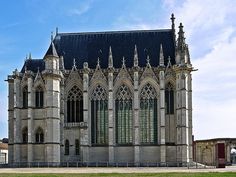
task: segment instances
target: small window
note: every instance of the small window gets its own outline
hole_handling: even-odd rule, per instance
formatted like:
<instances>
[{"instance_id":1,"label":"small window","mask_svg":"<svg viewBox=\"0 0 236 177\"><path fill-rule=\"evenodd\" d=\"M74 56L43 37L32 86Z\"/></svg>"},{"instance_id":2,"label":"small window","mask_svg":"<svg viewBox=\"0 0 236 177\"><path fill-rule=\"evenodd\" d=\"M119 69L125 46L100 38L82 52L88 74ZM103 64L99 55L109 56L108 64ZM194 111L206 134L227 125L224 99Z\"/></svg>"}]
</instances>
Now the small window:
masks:
<instances>
[{"instance_id":1,"label":"small window","mask_svg":"<svg viewBox=\"0 0 236 177\"><path fill-rule=\"evenodd\" d=\"M38 128L35 135L35 142L38 143L43 143L44 141L44 137L43 130L40 128Z\"/></svg>"},{"instance_id":2,"label":"small window","mask_svg":"<svg viewBox=\"0 0 236 177\"><path fill-rule=\"evenodd\" d=\"M70 143L69 145L69 140L65 140L65 155L69 155L69 149Z\"/></svg>"},{"instance_id":3,"label":"small window","mask_svg":"<svg viewBox=\"0 0 236 177\"><path fill-rule=\"evenodd\" d=\"M27 108L28 106L28 87L27 86L23 88L23 108Z\"/></svg>"},{"instance_id":4,"label":"small window","mask_svg":"<svg viewBox=\"0 0 236 177\"><path fill-rule=\"evenodd\" d=\"M44 93L42 88L40 87L39 86L36 90L35 95L35 104L36 108L42 108L44 103Z\"/></svg>"},{"instance_id":5,"label":"small window","mask_svg":"<svg viewBox=\"0 0 236 177\"><path fill-rule=\"evenodd\" d=\"M28 129L29 128L25 127L22 132L22 142L24 143L28 143Z\"/></svg>"},{"instance_id":6,"label":"small window","mask_svg":"<svg viewBox=\"0 0 236 177\"><path fill-rule=\"evenodd\" d=\"M75 142L75 155L79 155L80 153L80 149L79 144L80 144L78 139L76 139Z\"/></svg>"}]
</instances>

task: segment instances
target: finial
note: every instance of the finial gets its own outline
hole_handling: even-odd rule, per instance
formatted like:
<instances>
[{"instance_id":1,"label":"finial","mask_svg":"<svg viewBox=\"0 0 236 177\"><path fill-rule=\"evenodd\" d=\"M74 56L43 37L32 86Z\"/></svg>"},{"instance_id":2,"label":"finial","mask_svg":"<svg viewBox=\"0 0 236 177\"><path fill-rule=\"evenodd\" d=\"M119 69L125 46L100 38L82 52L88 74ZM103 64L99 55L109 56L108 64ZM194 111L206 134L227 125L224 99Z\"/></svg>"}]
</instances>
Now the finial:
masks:
<instances>
[{"instance_id":1,"label":"finial","mask_svg":"<svg viewBox=\"0 0 236 177\"><path fill-rule=\"evenodd\" d=\"M76 64L76 59L74 57L73 61L73 65L72 70L76 70L77 69Z\"/></svg>"},{"instance_id":2,"label":"finial","mask_svg":"<svg viewBox=\"0 0 236 177\"><path fill-rule=\"evenodd\" d=\"M98 56L97 60L97 64L96 68L99 69L100 67L100 58Z\"/></svg>"},{"instance_id":3,"label":"finial","mask_svg":"<svg viewBox=\"0 0 236 177\"><path fill-rule=\"evenodd\" d=\"M51 32L51 42L53 42L53 32Z\"/></svg>"},{"instance_id":4,"label":"finial","mask_svg":"<svg viewBox=\"0 0 236 177\"><path fill-rule=\"evenodd\" d=\"M56 36L58 33L58 27L56 27Z\"/></svg>"},{"instance_id":5,"label":"finial","mask_svg":"<svg viewBox=\"0 0 236 177\"><path fill-rule=\"evenodd\" d=\"M159 61L159 65L163 67L164 65L164 55L163 51L162 44L160 44L160 50Z\"/></svg>"},{"instance_id":6,"label":"finial","mask_svg":"<svg viewBox=\"0 0 236 177\"><path fill-rule=\"evenodd\" d=\"M122 67L125 67L125 57L123 55L122 62Z\"/></svg>"},{"instance_id":7,"label":"finial","mask_svg":"<svg viewBox=\"0 0 236 177\"><path fill-rule=\"evenodd\" d=\"M27 58L31 60L32 59L31 55L31 51L29 54L29 58Z\"/></svg>"},{"instance_id":8,"label":"finial","mask_svg":"<svg viewBox=\"0 0 236 177\"><path fill-rule=\"evenodd\" d=\"M134 67L138 67L138 56L137 47L135 43L134 54Z\"/></svg>"},{"instance_id":9,"label":"finial","mask_svg":"<svg viewBox=\"0 0 236 177\"><path fill-rule=\"evenodd\" d=\"M177 45L178 49L183 50L185 45L185 39L184 34L183 27L182 23L180 23L178 35L178 44Z\"/></svg>"},{"instance_id":10,"label":"finial","mask_svg":"<svg viewBox=\"0 0 236 177\"><path fill-rule=\"evenodd\" d=\"M175 22L174 24L175 18L173 12L171 15L171 19L170 17L172 24L172 30L175 30Z\"/></svg>"},{"instance_id":11,"label":"finial","mask_svg":"<svg viewBox=\"0 0 236 177\"><path fill-rule=\"evenodd\" d=\"M108 64L108 68L113 68L113 59L111 46L109 47L109 51Z\"/></svg>"},{"instance_id":12,"label":"finial","mask_svg":"<svg viewBox=\"0 0 236 177\"><path fill-rule=\"evenodd\" d=\"M28 58L28 55L26 54L25 62Z\"/></svg>"},{"instance_id":13,"label":"finial","mask_svg":"<svg viewBox=\"0 0 236 177\"><path fill-rule=\"evenodd\" d=\"M171 66L172 64L171 63L171 59L169 55L168 57L168 61L167 68Z\"/></svg>"},{"instance_id":14,"label":"finial","mask_svg":"<svg viewBox=\"0 0 236 177\"><path fill-rule=\"evenodd\" d=\"M150 58L148 54L147 56L147 60L146 58L147 63L147 67L148 67L152 66L150 64Z\"/></svg>"},{"instance_id":15,"label":"finial","mask_svg":"<svg viewBox=\"0 0 236 177\"><path fill-rule=\"evenodd\" d=\"M39 74L39 67L37 67L37 71Z\"/></svg>"}]
</instances>

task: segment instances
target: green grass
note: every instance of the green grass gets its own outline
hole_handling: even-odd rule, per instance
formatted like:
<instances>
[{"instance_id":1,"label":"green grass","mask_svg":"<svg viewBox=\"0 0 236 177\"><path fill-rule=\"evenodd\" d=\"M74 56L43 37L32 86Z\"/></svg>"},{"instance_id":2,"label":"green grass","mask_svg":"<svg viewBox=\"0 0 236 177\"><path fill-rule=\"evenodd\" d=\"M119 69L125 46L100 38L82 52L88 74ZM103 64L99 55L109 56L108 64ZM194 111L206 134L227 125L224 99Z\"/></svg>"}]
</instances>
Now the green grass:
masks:
<instances>
[{"instance_id":1,"label":"green grass","mask_svg":"<svg viewBox=\"0 0 236 177\"><path fill-rule=\"evenodd\" d=\"M151 177L236 177L236 173L230 172L214 173L216 172L196 173L189 173L185 172L187 173L137 173L133 174L129 173L121 173L123 174L117 173L108 173L90 174L1 174L0 172L0 177L127 177Z\"/></svg>"}]
</instances>

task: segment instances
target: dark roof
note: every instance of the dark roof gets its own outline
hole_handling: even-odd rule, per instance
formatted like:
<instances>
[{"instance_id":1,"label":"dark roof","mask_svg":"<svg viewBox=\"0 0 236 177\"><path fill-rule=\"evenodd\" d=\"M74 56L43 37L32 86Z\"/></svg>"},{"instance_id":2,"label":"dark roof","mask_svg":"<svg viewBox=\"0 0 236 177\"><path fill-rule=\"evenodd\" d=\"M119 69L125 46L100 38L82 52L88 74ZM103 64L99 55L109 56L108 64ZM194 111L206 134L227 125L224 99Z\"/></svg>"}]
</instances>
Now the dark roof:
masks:
<instances>
[{"instance_id":1,"label":"dark roof","mask_svg":"<svg viewBox=\"0 0 236 177\"><path fill-rule=\"evenodd\" d=\"M27 59L24 64L21 70L21 73L24 73L25 72L25 68L26 66L27 70L30 70L36 73L38 70L38 68L40 72L44 70L45 68L45 64L43 60L44 59Z\"/></svg>"},{"instance_id":2,"label":"dark roof","mask_svg":"<svg viewBox=\"0 0 236 177\"><path fill-rule=\"evenodd\" d=\"M52 41L45 55L46 57L48 55L49 57L49 55L58 57L58 55L53 42Z\"/></svg>"},{"instance_id":3,"label":"dark roof","mask_svg":"<svg viewBox=\"0 0 236 177\"><path fill-rule=\"evenodd\" d=\"M162 43L165 60L165 64L166 66L168 61L167 59L170 55L172 64L176 63L175 62L175 46L173 34L172 30L168 29L164 30L151 30L129 31L100 32L78 33L60 33L55 36L54 42L58 55L64 57L64 63L65 69L71 69L73 65L73 61L75 57L77 68L83 68L83 62L88 62L89 68L95 68L97 62L97 58L100 57L100 64L102 68L108 68L108 63L109 45L112 49L113 59L113 64L115 68L120 68L122 63L123 55L125 58L127 67L132 67L133 65L134 50L135 44L137 45L139 60L139 66L146 66L146 55L148 54L150 57L150 62L152 66L158 66L159 62L159 55L160 45Z\"/></svg>"},{"instance_id":4,"label":"dark roof","mask_svg":"<svg viewBox=\"0 0 236 177\"><path fill-rule=\"evenodd\" d=\"M171 29L165 29L161 30L148 30L126 31L95 32L75 33L58 33L54 39L45 55L52 55L57 54L64 57L64 63L65 69L71 69L73 65L73 61L75 58L76 62L77 68L82 68L84 62L88 62L89 68L95 68L96 66L98 56L100 59L100 64L102 68L108 68L108 63L109 45L112 49L113 59L113 66L120 69L122 62L123 55L125 58L126 66L130 68L133 67L133 63L134 51L135 44L137 45L139 61L139 66L143 67L146 66L146 56L149 55L150 61L151 66L158 66L159 62L160 44L162 44L164 55L165 61L165 65L167 65L169 55L171 58L171 63L175 65L175 48L174 35ZM39 67L41 72L44 67L43 60L26 60L25 66L29 69L35 72L37 71L37 67ZM56 50L54 50L53 42L54 43ZM22 70L24 72L24 66Z\"/></svg>"}]
</instances>

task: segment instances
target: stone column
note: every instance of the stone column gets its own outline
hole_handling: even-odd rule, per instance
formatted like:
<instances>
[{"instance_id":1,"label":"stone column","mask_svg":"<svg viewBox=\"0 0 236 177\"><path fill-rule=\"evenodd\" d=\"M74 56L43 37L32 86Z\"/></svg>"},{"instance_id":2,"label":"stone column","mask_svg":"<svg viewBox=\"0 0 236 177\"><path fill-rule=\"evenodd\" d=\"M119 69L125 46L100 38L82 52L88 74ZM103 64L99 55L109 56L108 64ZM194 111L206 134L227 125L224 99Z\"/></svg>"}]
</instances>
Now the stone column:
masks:
<instances>
[{"instance_id":1,"label":"stone column","mask_svg":"<svg viewBox=\"0 0 236 177\"><path fill-rule=\"evenodd\" d=\"M31 76L32 75L29 75L28 79L27 83L28 81L28 113L27 117L28 131L28 152L27 152L28 154L27 159L28 157L27 161L30 162L34 161L33 160L33 150L32 146L33 146L32 144L34 140L33 123L33 117L32 112L33 104L32 102L33 98L32 100L33 95L32 90L33 84L33 80Z\"/></svg>"},{"instance_id":2,"label":"stone column","mask_svg":"<svg viewBox=\"0 0 236 177\"><path fill-rule=\"evenodd\" d=\"M61 103L60 110L60 120L61 118L60 125L60 141L61 145L64 144L64 123L65 123L64 119L65 115L64 117L65 101L64 84L64 80L63 78L60 85L61 91L61 96L60 105ZM60 149L61 153L61 157L65 156L64 155L64 150L62 150L63 147L62 146L60 147L61 151Z\"/></svg>"},{"instance_id":3,"label":"stone column","mask_svg":"<svg viewBox=\"0 0 236 177\"><path fill-rule=\"evenodd\" d=\"M185 164L189 162L189 139L190 141L189 133L189 129L188 100L188 92L186 86L187 86L188 78L186 71L180 70L178 70L177 73L177 160L180 164L181 165L187 165Z\"/></svg>"},{"instance_id":4,"label":"stone column","mask_svg":"<svg viewBox=\"0 0 236 177\"><path fill-rule=\"evenodd\" d=\"M8 163L11 164L14 162L14 80L13 76L8 76L7 80L5 81L8 81L8 139Z\"/></svg>"},{"instance_id":5,"label":"stone column","mask_svg":"<svg viewBox=\"0 0 236 177\"><path fill-rule=\"evenodd\" d=\"M109 146L109 163L113 163L115 161L114 156L114 147L115 143L114 130L114 115L113 102L114 104L113 95L113 68L111 68L110 70L109 68L108 79L108 111L108 128Z\"/></svg>"},{"instance_id":6,"label":"stone column","mask_svg":"<svg viewBox=\"0 0 236 177\"><path fill-rule=\"evenodd\" d=\"M83 78L83 115L84 123L86 126L82 129L81 130L80 137L82 157L82 161L84 162L88 162L89 160L89 146L91 143L90 139L91 125L89 117L89 111L88 113L89 105L88 89L89 83L89 72L88 63L86 62L84 63Z\"/></svg>"},{"instance_id":7,"label":"stone column","mask_svg":"<svg viewBox=\"0 0 236 177\"><path fill-rule=\"evenodd\" d=\"M188 75L187 87L188 89L188 117L189 127L188 125L189 129L188 129L189 131L188 135L189 137L189 162L192 162L193 160L193 144L192 129L192 76L190 72Z\"/></svg>"},{"instance_id":8,"label":"stone column","mask_svg":"<svg viewBox=\"0 0 236 177\"><path fill-rule=\"evenodd\" d=\"M165 85L164 70L161 70L159 74L160 86L160 161L162 164L160 165L166 165L166 153L165 136L165 118Z\"/></svg>"},{"instance_id":9,"label":"stone column","mask_svg":"<svg viewBox=\"0 0 236 177\"><path fill-rule=\"evenodd\" d=\"M21 104L20 97L20 90L21 92L20 83L20 78L18 77L17 76L14 80L14 124L13 122L14 130L13 128L14 134L14 162L19 162L21 161L20 154L20 144L22 143L21 138L22 133L21 130L21 125L20 108Z\"/></svg>"},{"instance_id":10,"label":"stone column","mask_svg":"<svg viewBox=\"0 0 236 177\"><path fill-rule=\"evenodd\" d=\"M134 163L139 164L140 162L140 139L139 120L139 100L138 93L139 83L138 68L137 66L134 70L134 101L134 117L133 115L134 121Z\"/></svg>"}]
</instances>

